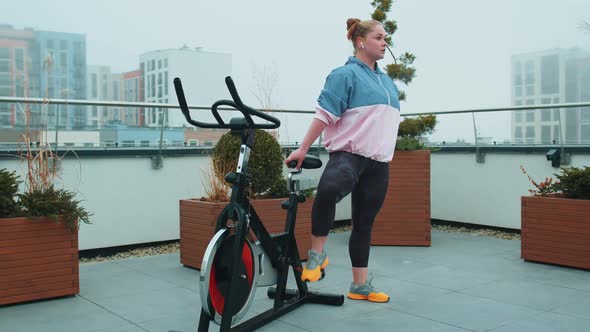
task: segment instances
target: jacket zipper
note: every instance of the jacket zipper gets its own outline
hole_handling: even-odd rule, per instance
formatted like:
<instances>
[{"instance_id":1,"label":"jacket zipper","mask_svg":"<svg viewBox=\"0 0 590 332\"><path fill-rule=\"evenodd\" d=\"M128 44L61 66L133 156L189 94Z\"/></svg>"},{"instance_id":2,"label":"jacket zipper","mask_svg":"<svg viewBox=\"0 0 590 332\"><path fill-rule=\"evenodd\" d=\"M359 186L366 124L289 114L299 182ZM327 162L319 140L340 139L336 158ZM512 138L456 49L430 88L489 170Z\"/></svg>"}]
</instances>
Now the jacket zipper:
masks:
<instances>
[{"instance_id":1,"label":"jacket zipper","mask_svg":"<svg viewBox=\"0 0 590 332\"><path fill-rule=\"evenodd\" d=\"M387 90L383 85L378 74L376 74L377 77L380 84L386 93L388 100L388 105L391 105L390 96Z\"/></svg>"}]
</instances>

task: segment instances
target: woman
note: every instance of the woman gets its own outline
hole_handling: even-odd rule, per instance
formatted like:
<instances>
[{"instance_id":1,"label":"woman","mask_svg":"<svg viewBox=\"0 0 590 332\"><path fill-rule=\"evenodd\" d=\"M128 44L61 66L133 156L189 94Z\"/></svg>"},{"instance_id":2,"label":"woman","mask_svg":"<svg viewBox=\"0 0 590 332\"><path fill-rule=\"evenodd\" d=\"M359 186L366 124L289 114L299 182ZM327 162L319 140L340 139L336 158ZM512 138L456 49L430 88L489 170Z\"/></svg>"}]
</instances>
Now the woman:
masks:
<instances>
[{"instance_id":1,"label":"woman","mask_svg":"<svg viewBox=\"0 0 590 332\"><path fill-rule=\"evenodd\" d=\"M377 67L377 60L383 59L386 49L386 33L380 22L369 20L348 19L347 23L348 37L354 48L354 56L350 57L344 66L334 69L327 78L318 100L316 113L300 148L292 152L285 162L297 160L299 168L311 145L324 130L324 145L331 156L320 179L312 212L312 247L309 251L309 258L303 270L301 280L312 282L322 279L322 273L329 263L324 247L329 231L334 220L336 203L352 192L352 228L349 244L349 253L352 265L353 278L348 295L349 299L366 300L374 302L386 302L390 300L387 294L377 291L367 278L371 231L373 222L383 203L387 191L389 162L393 156L400 119L399 108L399 91L392 80Z\"/></svg>"}]
</instances>

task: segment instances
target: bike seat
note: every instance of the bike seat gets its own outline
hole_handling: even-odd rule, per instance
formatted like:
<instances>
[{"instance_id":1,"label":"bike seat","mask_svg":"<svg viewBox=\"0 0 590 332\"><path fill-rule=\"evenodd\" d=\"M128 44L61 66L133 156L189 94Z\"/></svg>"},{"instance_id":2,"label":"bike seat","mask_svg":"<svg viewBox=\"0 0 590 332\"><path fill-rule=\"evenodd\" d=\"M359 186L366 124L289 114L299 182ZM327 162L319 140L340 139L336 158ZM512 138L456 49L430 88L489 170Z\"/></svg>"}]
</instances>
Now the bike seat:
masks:
<instances>
[{"instance_id":1,"label":"bike seat","mask_svg":"<svg viewBox=\"0 0 590 332\"><path fill-rule=\"evenodd\" d=\"M301 167L303 169L316 169L322 167L322 163L321 159L315 156L311 155L306 155L306 156L303 161ZM297 161L293 160L294 161L291 161L286 165L290 168L295 168L297 165Z\"/></svg>"}]
</instances>

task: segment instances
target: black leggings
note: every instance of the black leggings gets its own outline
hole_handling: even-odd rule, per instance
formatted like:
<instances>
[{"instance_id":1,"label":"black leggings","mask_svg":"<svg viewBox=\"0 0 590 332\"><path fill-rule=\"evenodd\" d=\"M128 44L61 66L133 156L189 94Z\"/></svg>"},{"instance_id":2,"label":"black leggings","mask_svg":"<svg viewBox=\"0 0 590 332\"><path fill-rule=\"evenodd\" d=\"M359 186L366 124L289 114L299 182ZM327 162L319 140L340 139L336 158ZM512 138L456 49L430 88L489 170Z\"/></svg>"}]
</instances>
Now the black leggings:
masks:
<instances>
[{"instance_id":1,"label":"black leggings","mask_svg":"<svg viewBox=\"0 0 590 332\"><path fill-rule=\"evenodd\" d=\"M353 267L368 267L371 233L373 222L383 203L387 190L389 175L389 164L369 159L362 156L346 152L335 152L330 154L330 158L320 179L312 211L312 234L316 236L327 236L334 220L336 203L352 192L352 230L349 242L349 253L351 261Z\"/></svg>"}]
</instances>

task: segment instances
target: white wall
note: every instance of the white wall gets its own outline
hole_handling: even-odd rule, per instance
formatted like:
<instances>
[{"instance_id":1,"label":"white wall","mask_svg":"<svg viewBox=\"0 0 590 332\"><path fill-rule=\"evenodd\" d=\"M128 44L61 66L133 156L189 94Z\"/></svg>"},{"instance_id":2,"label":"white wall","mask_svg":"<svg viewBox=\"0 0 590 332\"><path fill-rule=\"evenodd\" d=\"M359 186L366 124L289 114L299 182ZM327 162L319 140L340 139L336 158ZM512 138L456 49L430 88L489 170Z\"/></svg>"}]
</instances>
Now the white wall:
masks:
<instances>
[{"instance_id":1,"label":"white wall","mask_svg":"<svg viewBox=\"0 0 590 332\"><path fill-rule=\"evenodd\" d=\"M80 250L149 242L179 239L179 199L202 197L204 193L201 178L202 170L208 168L208 159L203 156L187 156L182 157L165 157L163 169L153 170L149 157L123 157L68 159L63 161L62 178L66 188L77 191L85 207L94 214L91 225L82 225L80 232ZM532 187L519 167L522 163L531 176L539 180L556 172L542 154L488 153L484 164L477 164L473 153L432 153L431 166L431 188L432 218L455 221L520 229L520 196L528 194L527 190ZM346 197L338 206L336 220L350 219L350 197ZM573 154L572 166L590 165L590 154ZM23 173L24 166L17 161L3 159L0 166ZM305 170L302 177L315 184L321 175L321 170ZM327 161L327 155L322 155L322 160Z\"/></svg>"},{"instance_id":2,"label":"white wall","mask_svg":"<svg viewBox=\"0 0 590 332\"><path fill-rule=\"evenodd\" d=\"M485 163L477 164L473 153L433 153L431 159L431 218L436 219L510 228L520 229L520 196L529 194L528 190L534 188L520 168L521 164L530 176L537 182L558 173L558 169L551 167L551 162L546 160L545 154L487 153ZM577 166L590 165L590 154L573 154L571 166Z\"/></svg>"},{"instance_id":3,"label":"white wall","mask_svg":"<svg viewBox=\"0 0 590 332\"><path fill-rule=\"evenodd\" d=\"M100 146L100 131L83 131L59 130L58 133L58 141L60 146L67 144L73 144L80 147L86 144L92 144L95 146ZM50 143L55 141L55 137L56 135L55 131L47 131L47 138Z\"/></svg>"}]
</instances>

